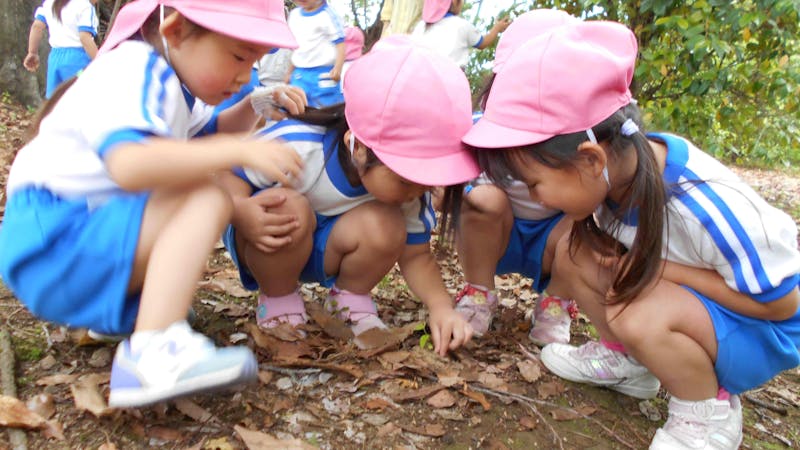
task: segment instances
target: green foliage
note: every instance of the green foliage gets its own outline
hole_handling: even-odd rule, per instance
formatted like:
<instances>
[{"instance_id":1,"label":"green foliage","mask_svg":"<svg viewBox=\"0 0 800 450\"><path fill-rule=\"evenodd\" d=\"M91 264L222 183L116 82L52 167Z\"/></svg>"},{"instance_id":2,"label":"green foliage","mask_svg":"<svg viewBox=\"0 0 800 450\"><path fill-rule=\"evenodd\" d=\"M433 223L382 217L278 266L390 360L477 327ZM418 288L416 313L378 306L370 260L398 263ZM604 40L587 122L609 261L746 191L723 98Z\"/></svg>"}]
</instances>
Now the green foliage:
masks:
<instances>
[{"instance_id":1,"label":"green foliage","mask_svg":"<svg viewBox=\"0 0 800 450\"><path fill-rule=\"evenodd\" d=\"M720 0L643 0L638 2L598 0L544 0L515 6L505 13L514 16L530 8L558 8L589 20L614 20L628 25L637 35L640 51L632 90L641 106L650 129L670 131L688 137L705 150L719 158L741 163L763 165L787 165L800 162L800 103L797 98L800 93L800 3L795 0L741 0L732 2ZM466 70L475 94L479 92L489 72L493 51L475 52ZM494 18L478 22L478 28L488 29Z\"/></svg>"},{"instance_id":2,"label":"green foliage","mask_svg":"<svg viewBox=\"0 0 800 450\"><path fill-rule=\"evenodd\" d=\"M426 323L420 322L414 329L415 332L421 332L422 334L420 337L419 344L420 348L428 350L433 350L433 341Z\"/></svg>"}]
</instances>

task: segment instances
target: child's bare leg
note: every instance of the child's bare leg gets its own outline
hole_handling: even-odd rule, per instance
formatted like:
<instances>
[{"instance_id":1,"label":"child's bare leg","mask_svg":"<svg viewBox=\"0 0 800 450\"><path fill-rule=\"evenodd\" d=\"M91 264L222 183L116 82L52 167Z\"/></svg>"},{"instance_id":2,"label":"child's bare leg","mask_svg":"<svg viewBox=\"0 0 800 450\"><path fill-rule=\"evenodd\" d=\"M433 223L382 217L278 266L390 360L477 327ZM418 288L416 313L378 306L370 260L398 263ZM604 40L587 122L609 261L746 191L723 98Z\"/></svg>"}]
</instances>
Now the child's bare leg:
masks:
<instances>
[{"instance_id":1,"label":"child's bare leg","mask_svg":"<svg viewBox=\"0 0 800 450\"><path fill-rule=\"evenodd\" d=\"M373 201L359 206L347 212L337 221L332 230L326 247L324 267L327 274L338 273L336 285L340 288L358 294L368 294L371 290L396 263L403 251L406 237L405 220L397 207Z\"/></svg>"},{"instance_id":2,"label":"child's bare leg","mask_svg":"<svg viewBox=\"0 0 800 450\"><path fill-rule=\"evenodd\" d=\"M503 190L493 185L480 185L475 187L464 197L458 233L456 239L459 261L464 272L465 280L470 283L483 286L490 290L494 289L494 278L497 265L508 245L509 236L513 223L513 215L508 197Z\"/></svg>"},{"instance_id":3,"label":"child's bare leg","mask_svg":"<svg viewBox=\"0 0 800 450\"><path fill-rule=\"evenodd\" d=\"M297 217L299 226L290 233L291 243L273 253L264 253L245 241L237 233L237 245L239 252L243 257L242 263L246 265L257 281L262 292L271 297L278 297L290 294L297 289L298 281L303 268L307 262L313 246L313 232L316 226L316 219L308 201L304 196L290 189L274 188L276 195L284 195L287 199L282 205L269 209L276 214L289 214Z\"/></svg>"},{"instance_id":4,"label":"child's bare leg","mask_svg":"<svg viewBox=\"0 0 800 450\"><path fill-rule=\"evenodd\" d=\"M141 299L135 327L136 331L164 329L174 322L184 319L191 304L197 283L205 267L207 258L230 218L232 207L230 197L219 187L209 182L184 189L162 190L153 192L145 209L129 291L135 291L141 288Z\"/></svg>"},{"instance_id":5,"label":"child's bare leg","mask_svg":"<svg viewBox=\"0 0 800 450\"><path fill-rule=\"evenodd\" d=\"M654 374L671 394L685 400L703 400L716 397L719 388L714 370L717 348L716 338L710 316L704 306L693 294L676 284L662 280L654 288L632 302L623 310L621 304L608 308L609 326L625 345L626 350Z\"/></svg>"}]
</instances>

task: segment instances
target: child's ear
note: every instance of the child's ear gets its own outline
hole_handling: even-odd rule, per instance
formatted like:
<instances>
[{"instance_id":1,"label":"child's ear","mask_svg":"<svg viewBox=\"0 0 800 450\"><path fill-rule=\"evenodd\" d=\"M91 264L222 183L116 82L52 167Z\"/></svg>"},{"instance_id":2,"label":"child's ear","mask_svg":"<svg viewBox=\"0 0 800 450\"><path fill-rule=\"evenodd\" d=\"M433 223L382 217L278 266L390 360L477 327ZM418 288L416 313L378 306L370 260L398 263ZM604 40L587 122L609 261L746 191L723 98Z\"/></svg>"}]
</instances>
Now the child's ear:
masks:
<instances>
[{"instance_id":1,"label":"child's ear","mask_svg":"<svg viewBox=\"0 0 800 450\"><path fill-rule=\"evenodd\" d=\"M578 146L578 153L580 156L580 160L585 163L586 167L593 176L602 176L603 169L607 167L608 162L607 153L601 145L587 140L582 143Z\"/></svg>"},{"instance_id":2,"label":"child's ear","mask_svg":"<svg viewBox=\"0 0 800 450\"><path fill-rule=\"evenodd\" d=\"M185 18L179 13L175 11L165 17L159 28L160 33L162 34L167 41L168 45L172 47L178 47L183 40L189 28Z\"/></svg>"},{"instance_id":3,"label":"child's ear","mask_svg":"<svg viewBox=\"0 0 800 450\"><path fill-rule=\"evenodd\" d=\"M349 130L344 133L343 140L344 145L348 152L351 152L351 160L360 165L364 164L366 160L366 150L365 146L360 143L355 137L352 133L353 132ZM353 140L353 148L351 151L350 146L351 137Z\"/></svg>"}]
</instances>

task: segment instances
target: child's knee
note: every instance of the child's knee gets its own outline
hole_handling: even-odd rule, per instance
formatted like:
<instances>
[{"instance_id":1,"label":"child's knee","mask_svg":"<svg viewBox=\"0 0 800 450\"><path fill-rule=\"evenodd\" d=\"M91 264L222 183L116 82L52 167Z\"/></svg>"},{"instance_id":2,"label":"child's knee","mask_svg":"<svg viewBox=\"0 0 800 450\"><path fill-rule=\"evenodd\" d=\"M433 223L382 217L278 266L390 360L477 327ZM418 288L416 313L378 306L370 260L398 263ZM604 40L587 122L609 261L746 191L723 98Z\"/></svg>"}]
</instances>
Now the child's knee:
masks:
<instances>
[{"instance_id":1,"label":"child's knee","mask_svg":"<svg viewBox=\"0 0 800 450\"><path fill-rule=\"evenodd\" d=\"M494 185L486 184L473 187L464 197L462 214L466 220L484 218L494 220L501 217L507 216L512 217L511 206L507 194L501 189Z\"/></svg>"},{"instance_id":2,"label":"child's knee","mask_svg":"<svg viewBox=\"0 0 800 450\"><path fill-rule=\"evenodd\" d=\"M186 203L195 204L209 212L209 216L222 218L227 222L232 217L233 211L233 201L229 193L222 187L212 182L208 182L195 185L186 193Z\"/></svg>"}]
</instances>

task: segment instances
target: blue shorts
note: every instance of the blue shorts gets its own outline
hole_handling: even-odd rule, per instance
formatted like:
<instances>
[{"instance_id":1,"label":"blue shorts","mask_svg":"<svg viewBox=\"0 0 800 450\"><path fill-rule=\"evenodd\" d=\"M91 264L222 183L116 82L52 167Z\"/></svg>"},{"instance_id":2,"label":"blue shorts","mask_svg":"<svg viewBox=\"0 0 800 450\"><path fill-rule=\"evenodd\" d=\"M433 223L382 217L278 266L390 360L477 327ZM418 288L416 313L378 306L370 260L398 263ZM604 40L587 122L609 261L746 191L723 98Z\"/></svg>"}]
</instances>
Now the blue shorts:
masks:
<instances>
[{"instance_id":1,"label":"blue shorts","mask_svg":"<svg viewBox=\"0 0 800 450\"><path fill-rule=\"evenodd\" d=\"M325 287L332 287L337 279L336 275L329 276L324 273L324 258L326 246L331 232L336 222L340 216L324 216L316 214L317 226L314 232L312 251L310 256L300 275L300 282L316 282ZM241 282L246 289L253 290L260 289L257 282L247 267L240 264L235 238L235 228L229 224L223 235L223 242L230 254L233 261L238 269Z\"/></svg>"},{"instance_id":2,"label":"blue shorts","mask_svg":"<svg viewBox=\"0 0 800 450\"><path fill-rule=\"evenodd\" d=\"M800 365L800 310L790 319L779 322L766 321L737 314L721 306L710 299L689 288L683 286L701 301L709 313L714 327L718 348L715 370L719 384L731 393L736 394L755 388L767 382L781 372Z\"/></svg>"},{"instance_id":3,"label":"blue shorts","mask_svg":"<svg viewBox=\"0 0 800 450\"><path fill-rule=\"evenodd\" d=\"M333 66L318 66L320 67L302 68L295 68L291 76L290 85L297 86L305 91L308 101L309 106L316 107L323 107L344 102L344 98L340 88L339 84L331 79L328 74L333 68Z\"/></svg>"},{"instance_id":4,"label":"blue shorts","mask_svg":"<svg viewBox=\"0 0 800 450\"><path fill-rule=\"evenodd\" d=\"M14 193L8 200L3 225L0 229L0 273L5 283L34 315L45 320L74 327L84 327L108 334L123 334L132 332L138 310L139 295L130 296L126 294L132 271L144 211L149 195L145 193L119 195L93 210L88 209L85 200L64 200L45 190L31 188Z\"/></svg>"},{"instance_id":5,"label":"blue shorts","mask_svg":"<svg viewBox=\"0 0 800 450\"><path fill-rule=\"evenodd\" d=\"M65 81L70 79L87 66L91 60L89 56L82 47L56 47L51 49L48 58L47 68L46 89L45 97L50 98L54 90Z\"/></svg>"},{"instance_id":6,"label":"blue shorts","mask_svg":"<svg viewBox=\"0 0 800 450\"><path fill-rule=\"evenodd\" d=\"M540 220L530 220L515 218L509 237L509 242L505 252L498 263L495 273L498 275L510 273L519 273L533 279L532 288L538 292L544 292L551 278L542 274L542 260L548 238L553 228L562 218L564 214L560 213L552 217Z\"/></svg>"}]
</instances>

